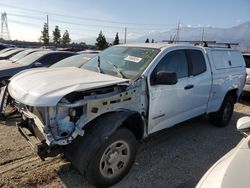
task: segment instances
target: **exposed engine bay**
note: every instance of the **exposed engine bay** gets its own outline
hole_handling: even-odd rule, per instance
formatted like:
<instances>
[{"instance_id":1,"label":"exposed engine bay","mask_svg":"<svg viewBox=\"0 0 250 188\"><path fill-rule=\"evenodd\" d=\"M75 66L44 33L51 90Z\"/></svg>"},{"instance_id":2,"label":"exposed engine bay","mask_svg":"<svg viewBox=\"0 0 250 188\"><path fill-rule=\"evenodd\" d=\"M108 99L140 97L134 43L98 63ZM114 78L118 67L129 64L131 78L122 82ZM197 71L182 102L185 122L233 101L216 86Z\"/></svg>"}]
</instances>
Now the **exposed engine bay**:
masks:
<instances>
[{"instance_id":1,"label":"exposed engine bay","mask_svg":"<svg viewBox=\"0 0 250 188\"><path fill-rule=\"evenodd\" d=\"M37 126L40 131L38 131L45 135L43 137L48 145L65 145L71 142L78 135L84 136L84 127L87 123L91 121L97 117L103 114L114 111L131 110L139 112L145 110L143 105L141 105L140 88L138 85L130 85L129 87L126 85L117 85L103 88L94 89L90 91L78 92L74 92L67 95L62 98L59 102L56 107L33 107L24 105L18 102L16 106L23 115L23 121L27 121L30 128Z\"/></svg>"}]
</instances>

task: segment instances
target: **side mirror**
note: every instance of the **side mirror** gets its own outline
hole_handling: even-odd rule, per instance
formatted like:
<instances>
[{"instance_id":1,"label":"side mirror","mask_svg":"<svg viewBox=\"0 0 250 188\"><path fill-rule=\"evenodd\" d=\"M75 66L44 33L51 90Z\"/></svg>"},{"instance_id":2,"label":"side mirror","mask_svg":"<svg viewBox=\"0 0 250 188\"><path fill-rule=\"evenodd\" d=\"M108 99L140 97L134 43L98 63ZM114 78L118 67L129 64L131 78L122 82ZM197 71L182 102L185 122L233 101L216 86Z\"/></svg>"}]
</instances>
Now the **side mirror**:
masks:
<instances>
[{"instance_id":1,"label":"side mirror","mask_svg":"<svg viewBox=\"0 0 250 188\"><path fill-rule=\"evenodd\" d=\"M153 82L150 84L155 85L175 85L177 82L177 76L175 72L161 71L160 71L156 73L154 77Z\"/></svg>"},{"instance_id":2,"label":"side mirror","mask_svg":"<svg viewBox=\"0 0 250 188\"><path fill-rule=\"evenodd\" d=\"M250 117L248 116L247 116L240 118L237 122L237 130L243 133L244 133L247 137L250 131Z\"/></svg>"},{"instance_id":3,"label":"side mirror","mask_svg":"<svg viewBox=\"0 0 250 188\"><path fill-rule=\"evenodd\" d=\"M43 67L43 64L39 62L35 62L33 66L34 67Z\"/></svg>"}]
</instances>

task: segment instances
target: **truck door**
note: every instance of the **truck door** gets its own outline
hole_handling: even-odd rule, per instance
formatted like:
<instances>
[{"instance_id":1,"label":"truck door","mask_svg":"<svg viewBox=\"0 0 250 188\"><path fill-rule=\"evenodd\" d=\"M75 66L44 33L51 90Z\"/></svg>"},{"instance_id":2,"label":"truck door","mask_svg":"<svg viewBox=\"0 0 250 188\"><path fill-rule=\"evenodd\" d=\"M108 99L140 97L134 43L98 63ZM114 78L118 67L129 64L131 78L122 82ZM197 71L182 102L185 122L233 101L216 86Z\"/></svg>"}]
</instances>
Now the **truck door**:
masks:
<instances>
[{"instance_id":1,"label":"truck door","mask_svg":"<svg viewBox=\"0 0 250 188\"><path fill-rule=\"evenodd\" d=\"M166 128L190 118L187 115L190 109L190 105L195 101L190 101L190 94L192 89L189 83L189 67L188 62L187 55L185 50L176 50L169 52L160 60L158 64L150 75L151 80L156 72L161 71L169 71L177 73L178 82L174 85L155 85L149 84L149 109L148 128L148 132L151 133L155 132L164 128Z\"/></svg>"}]
</instances>

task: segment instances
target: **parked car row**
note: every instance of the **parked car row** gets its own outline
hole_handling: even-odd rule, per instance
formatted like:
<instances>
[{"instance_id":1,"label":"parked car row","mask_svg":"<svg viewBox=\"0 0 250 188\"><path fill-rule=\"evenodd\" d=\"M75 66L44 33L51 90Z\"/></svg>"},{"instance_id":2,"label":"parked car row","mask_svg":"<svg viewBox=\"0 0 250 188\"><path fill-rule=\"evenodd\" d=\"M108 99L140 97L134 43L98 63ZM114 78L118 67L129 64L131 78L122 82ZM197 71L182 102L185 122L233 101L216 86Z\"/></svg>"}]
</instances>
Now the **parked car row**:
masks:
<instances>
[{"instance_id":1,"label":"parked car row","mask_svg":"<svg viewBox=\"0 0 250 188\"><path fill-rule=\"evenodd\" d=\"M20 52L24 50L25 49L20 48L16 48L11 50L10 50L2 54L0 54L0 60L8 59L12 57L14 55L15 55Z\"/></svg>"},{"instance_id":2,"label":"parked car row","mask_svg":"<svg viewBox=\"0 0 250 188\"><path fill-rule=\"evenodd\" d=\"M6 86L9 81L11 77L20 72L29 69L37 68L56 67L79 67L88 60L94 57L98 52L88 53L78 53L59 51L55 51L37 48L35 49L26 49L20 52L15 55L13 54L11 58L3 60L0 60L0 113L2 120L8 116L9 112L7 113L5 109L9 105L11 101L7 92L7 88ZM12 51L16 51L16 49L9 49L0 50L0 54L5 54Z\"/></svg>"},{"instance_id":3,"label":"parked car row","mask_svg":"<svg viewBox=\"0 0 250 188\"><path fill-rule=\"evenodd\" d=\"M136 141L143 139L151 134L200 115L207 114L213 124L219 127L225 127L229 122L233 112L234 106L241 94L245 83L246 71L244 59L239 51L226 47L210 47L207 43L198 45L158 43L144 44L127 44L114 46L107 49L95 56L85 53L77 55L73 53L46 50L34 52L12 63L0 63L0 75L4 75L0 98L0 109L4 117L7 104L11 104L22 116L22 120L16 123L21 134L32 146L35 151L43 160L48 156L52 157L62 153L70 160L75 167L91 184L101 187L111 186L119 181L126 175L133 164L136 153ZM50 68L44 68L24 70L30 68L51 66Z\"/></svg>"}]
</instances>

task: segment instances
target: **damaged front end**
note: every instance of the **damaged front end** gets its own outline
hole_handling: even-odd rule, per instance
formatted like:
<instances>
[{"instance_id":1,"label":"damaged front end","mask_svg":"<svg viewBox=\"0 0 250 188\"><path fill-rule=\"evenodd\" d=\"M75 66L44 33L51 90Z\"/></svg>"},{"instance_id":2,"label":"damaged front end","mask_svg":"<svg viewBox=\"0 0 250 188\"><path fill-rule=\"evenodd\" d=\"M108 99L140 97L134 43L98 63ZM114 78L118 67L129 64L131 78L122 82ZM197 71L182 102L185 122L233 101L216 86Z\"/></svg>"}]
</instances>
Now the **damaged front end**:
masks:
<instances>
[{"instance_id":1,"label":"damaged front end","mask_svg":"<svg viewBox=\"0 0 250 188\"><path fill-rule=\"evenodd\" d=\"M136 83L132 85L126 83L121 85L110 86L103 88L93 89L89 91L79 91L68 94L59 101L56 106L50 107L34 107L21 104L17 102L16 107L22 115L22 122L18 124L18 128L21 133L30 143L41 158L58 154L58 151L64 146L70 143L78 136L84 136L85 132L85 126L97 117L109 112L134 110L140 113L145 110L145 104L141 106L141 90L140 83Z\"/></svg>"}]
</instances>

